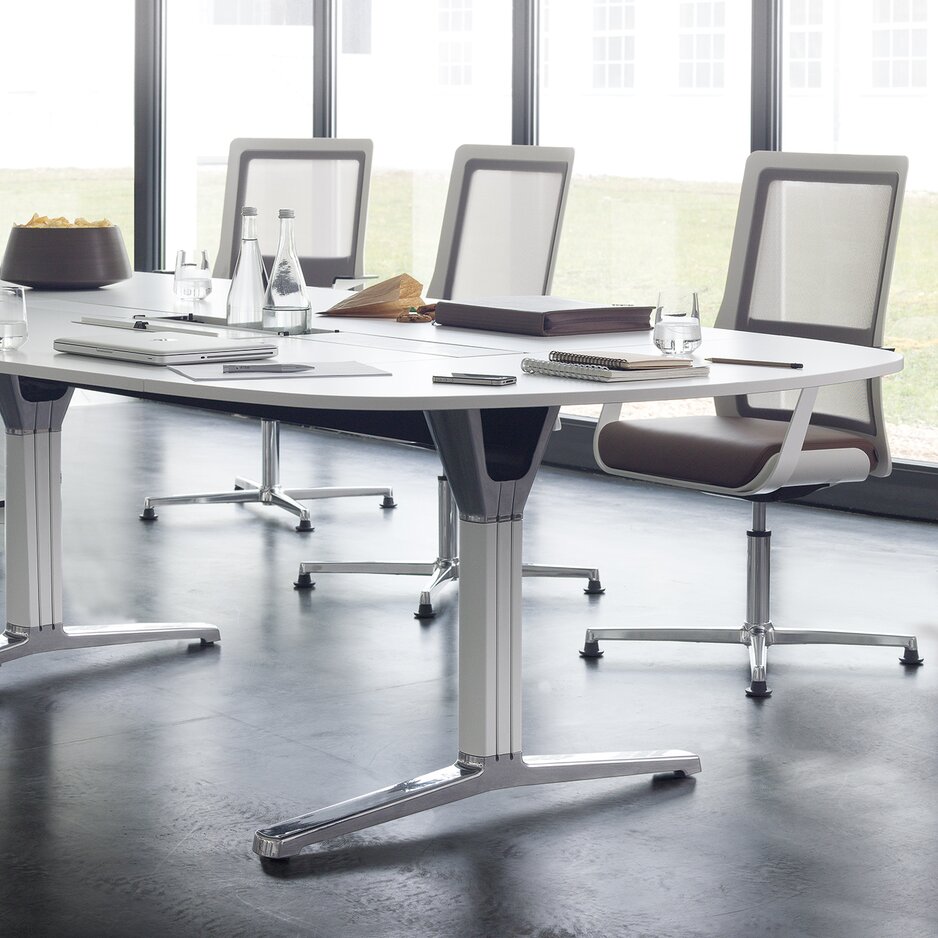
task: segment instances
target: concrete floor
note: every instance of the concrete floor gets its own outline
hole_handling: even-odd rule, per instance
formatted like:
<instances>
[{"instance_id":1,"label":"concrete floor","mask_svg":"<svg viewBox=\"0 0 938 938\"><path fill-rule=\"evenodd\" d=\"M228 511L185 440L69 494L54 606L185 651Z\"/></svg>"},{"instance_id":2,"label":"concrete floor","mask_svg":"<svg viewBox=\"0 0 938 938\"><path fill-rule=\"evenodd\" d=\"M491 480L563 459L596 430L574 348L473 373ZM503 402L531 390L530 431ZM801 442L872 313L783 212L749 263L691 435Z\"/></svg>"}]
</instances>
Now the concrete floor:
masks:
<instances>
[{"instance_id":1,"label":"concrete floor","mask_svg":"<svg viewBox=\"0 0 938 938\"><path fill-rule=\"evenodd\" d=\"M549 469L539 476L526 515L527 560L599 566L607 594L588 598L576 581L528 581L525 590L525 748L528 753L677 747L699 752L704 771L692 779L638 777L491 793L319 845L287 863L262 864L250 850L254 829L449 764L455 759L456 619L453 589L429 624L412 618L420 582L414 578L322 576L311 593L291 589L300 559L433 559L436 533L436 455L392 444L284 428L283 476L291 484L392 484L400 507L382 513L378 497L317 502L312 535L296 534L290 516L272 509L227 506L166 508L152 525L137 520L143 496L230 487L234 475L257 472L259 424L137 401L73 407L64 425L65 624L136 620L205 620L221 626L224 640L212 649L173 642L41 655L9 663L0 673L0 933L11 936L320 936L330 938L697 936L934 937L938 932L938 531L934 526L773 505L774 623L917 633L927 664L905 671L892 648L770 648L770 701L746 699L747 654L741 646L607 643L603 660L586 662L576 656L585 628L630 624L738 626L743 618L747 504Z\"/></svg>"}]
</instances>

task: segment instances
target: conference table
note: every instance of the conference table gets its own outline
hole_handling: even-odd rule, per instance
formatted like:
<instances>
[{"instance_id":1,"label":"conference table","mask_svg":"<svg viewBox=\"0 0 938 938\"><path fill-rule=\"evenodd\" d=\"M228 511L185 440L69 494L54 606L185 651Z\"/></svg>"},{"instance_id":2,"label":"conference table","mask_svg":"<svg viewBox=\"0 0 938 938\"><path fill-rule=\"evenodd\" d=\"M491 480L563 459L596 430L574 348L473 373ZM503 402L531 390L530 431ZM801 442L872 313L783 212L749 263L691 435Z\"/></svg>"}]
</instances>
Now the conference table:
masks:
<instances>
[{"instance_id":1,"label":"conference table","mask_svg":"<svg viewBox=\"0 0 938 938\"><path fill-rule=\"evenodd\" d=\"M761 392L794 392L802 407L809 407L819 387L886 375L901 370L902 356L890 351L764 334L705 329L699 356L802 362L802 369L713 364L709 375L611 384L523 373L523 357L546 358L549 350L624 349L652 352L649 332L547 338L324 315L314 316L317 334L275 338L280 362L358 362L376 366L387 374L194 381L168 368L54 352L53 339L64 336L113 336L114 329L79 322L83 318L176 315L194 308L173 299L171 277L137 273L130 281L96 290L66 292L28 291L29 339L20 349L0 353L0 411L6 426L6 629L0 641L0 664L45 651L168 639L220 640L218 627L208 623L143 623L69 627L62 604L61 436L72 391L77 388L239 410L276 417L285 410L423 411L458 508L460 556L457 758L451 765L256 831L253 849L260 857L282 859L324 840L490 790L533 784L656 773L694 774L701 769L697 754L675 749L548 755L525 754L522 743L521 556L524 507L561 406L684 399ZM498 387L432 383L432 375L455 371L516 375L517 384ZM228 282L215 280L212 296L195 307L202 315L222 317ZM343 293L311 288L313 310L327 310Z\"/></svg>"}]
</instances>

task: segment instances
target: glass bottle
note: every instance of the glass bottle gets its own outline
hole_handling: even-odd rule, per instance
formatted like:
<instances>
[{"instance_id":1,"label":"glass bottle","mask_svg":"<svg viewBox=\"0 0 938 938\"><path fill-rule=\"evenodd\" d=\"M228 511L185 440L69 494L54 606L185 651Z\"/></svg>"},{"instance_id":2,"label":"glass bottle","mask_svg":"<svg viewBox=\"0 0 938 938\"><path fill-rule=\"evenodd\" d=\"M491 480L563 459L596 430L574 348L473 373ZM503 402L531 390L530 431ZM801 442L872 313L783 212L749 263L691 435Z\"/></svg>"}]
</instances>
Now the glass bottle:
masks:
<instances>
[{"instance_id":1,"label":"glass bottle","mask_svg":"<svg viewBox=\"0 0 938 938\"><path fill-rule=\"evenodd\" d=\"M234 268L226 306L226 318L229 325L261 328L263 311L267 284L267 277L257 238L256 227L257 208L245 206L241 210L242 225L240 250Z\"/></svg>"},{"instance_id":2,"label":"glass bottle","mask_svg":"<svg viewBox=\"0 0 938 938\"><path fill-rule=\"evenodd\" d=\"M299 334L307 331L310 308L310 304L306 291L306 285L296 252L294 238L294 209L281 209L279 213L280 225L280 238L276 256L272 268L263 307L263 329L284 334Z\"/></svg>"}]
</instances>

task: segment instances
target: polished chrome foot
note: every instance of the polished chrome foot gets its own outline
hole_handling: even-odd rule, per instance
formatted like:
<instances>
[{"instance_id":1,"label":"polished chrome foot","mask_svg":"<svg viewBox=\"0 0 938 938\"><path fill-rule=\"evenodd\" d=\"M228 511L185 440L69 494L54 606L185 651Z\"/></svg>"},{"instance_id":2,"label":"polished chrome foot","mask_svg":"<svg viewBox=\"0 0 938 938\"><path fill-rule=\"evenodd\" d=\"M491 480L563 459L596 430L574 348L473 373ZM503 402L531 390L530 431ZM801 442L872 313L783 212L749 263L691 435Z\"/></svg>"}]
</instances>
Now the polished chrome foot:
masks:
<instances>
[{"instance_id":1,"label":"polished chrome foot","mask_svg":"<svg viewBox=\"0 0 938 938\"><path fill-rule=\"evenodd\" d=\"M649 750L571 755L522 757L521 753L483 758L462 753L453 765L298 817L256 832L253 847L255 853L264 858L280 859L296 855L306 846L492 790L529 785L645 774L672 773L682 777L700 772L700 760L695 754L680 750Z\"/></svg>"},{"instance_id":2,"label":"polished chrome foot","mask_svg":"<svg viewBox=\"0 0 938 938\"><path fill-rule=\"evenodd\" d=\"M219 629L206 623L189 623L141 623L92 626L72 626L67 628L60 624L28 627L8 625L6 630L0 637L0 664L33 654L53 651L154 641L199 639L202 645L210 645L221 639Z\"/></svg>"}]
</instances>

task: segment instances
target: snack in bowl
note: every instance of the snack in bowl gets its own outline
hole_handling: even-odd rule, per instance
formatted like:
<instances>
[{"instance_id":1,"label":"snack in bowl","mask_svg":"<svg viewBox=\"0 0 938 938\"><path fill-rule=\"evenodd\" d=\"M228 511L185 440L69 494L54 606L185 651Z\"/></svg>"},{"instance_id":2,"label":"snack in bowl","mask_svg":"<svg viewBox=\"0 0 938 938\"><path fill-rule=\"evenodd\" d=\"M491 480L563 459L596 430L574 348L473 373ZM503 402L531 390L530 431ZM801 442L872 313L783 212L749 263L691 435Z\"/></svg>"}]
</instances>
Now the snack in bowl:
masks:
<instances>
[{"instance_id":1,"label":"snack in bowl","mask_svg":"<svg viewBox=\"0 0 938 938\"><path fill-rule=\"evenodd\" d=\"M78 217L72 222L63 216L52 218L34 213L30 220L22 224L16 224L17 228L95 228L112 227L112 223L106 218L91 222L83 217Z\"/></svg>"},{"instance_id":2,"label":"snack in bowl","mask_svg":"<svg viewBox=\"0 0 938 938\"><path fill-rule=\"evenodd\" d=\"M131 268L120 230L105 217L95 220L79 217L72 221L63 216L34 215L26 223L13 225L0 268L0 278L14 283L41 289L84 289L95 288L128 279L131 275Z\"/></svg>"}]
</instances>

